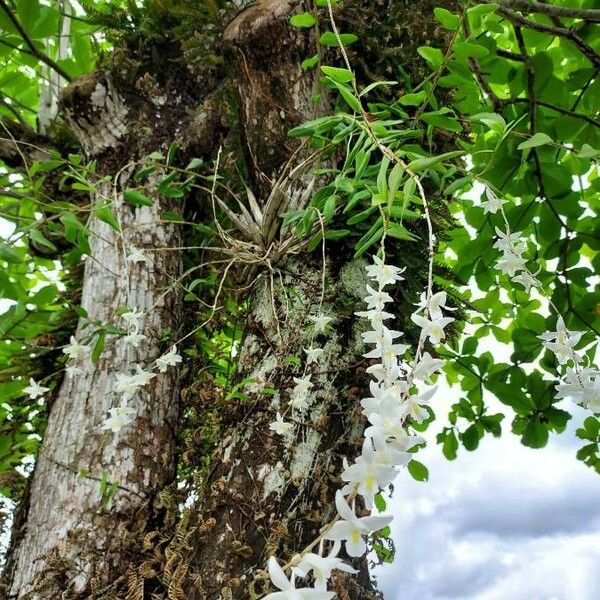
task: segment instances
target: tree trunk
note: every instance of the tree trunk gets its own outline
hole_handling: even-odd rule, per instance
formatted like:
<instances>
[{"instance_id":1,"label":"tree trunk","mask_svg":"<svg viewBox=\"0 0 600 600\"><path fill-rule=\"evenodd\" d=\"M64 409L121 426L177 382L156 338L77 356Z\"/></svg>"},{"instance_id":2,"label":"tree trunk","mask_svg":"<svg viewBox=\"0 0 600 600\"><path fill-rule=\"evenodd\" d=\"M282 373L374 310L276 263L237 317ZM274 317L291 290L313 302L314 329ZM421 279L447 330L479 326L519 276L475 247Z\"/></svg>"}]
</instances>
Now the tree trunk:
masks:
<instances>
[{"instance_id":1,"label":"tree trunk","mask_svg":"<svg viewBox=\"0 0 600 600\"><path fill-rule=\"evenodd\" d=\"M132 168L125 168L115 182L101 183L93 200L109 199L123 234L94 216L89 222L91 255L86 259L81 304L88 316L80 319L77 336L85 337L89 322L121 325L117 310L126 306L145 313L139 320L140 328L149 338L137 348L130 347L123 339L109 339L97 363L84 362L82 374L66 375L51 409L47 429L32 481L28 514L14 557L10 591L12 597L53 598L65 591L79 592L105 586L111 572L124 572L127 564L128 537L148 518L148 506L152 496L174 477L175 433L179 411L176 375L171 371L157 376L152 384L136 394L130 404L136 411L135 424L113 435L101 428L111 407L119 405L115 374L133 372L136 365L147 365L157 358L161 349L161 331L178 328L180 308L180 294L170 286L181 270L179 252L152 252L153 248L180 247L180 233L174 225L158 224L163 207L159 201L152 206L132 207L124 202L121 191L127 184ZM95 88L99 97L106 91L104 99L92 109L83 127L83 116L78 116L80 140L90 157L109 151L128 128L126 105L115 89L99 80ZM127 262L123 239L153 256L151 264ZM110 501L103 494L100 481L105 477L117 486Z\"/></svg>"},{"instance_id":2,"label":"tree trunk","mask_svg":"<svg viewBox=\"0 0 600 600\"><path fill-rule=\"evenodd\" d=\"M223 86L237 90L235 101L225 93L205 100L215 83L188 81L189 72L170 73L171 63L157 57L156 77L145 72L129 78L106 71L76 81L64 97L63 108L88 157L98 159L99 171L114 180L100 184L95 196L110 199L123 235L97 217L90 220L92 254L86 261L81 301L88 318L79 320L80 333L87 321L118 322L118 309L123 306L146 311L139 328L149 339L138 349L127 348L122 338L109 340L99 361L78 376L67 376L53 404L24 512L23 526L15 528L7 569L10 598L53 599L68 591L64 598L147 598L233 600L258 597L267 589L265 580L254 576L273 552L287 559L307 545L330 518L343 456L357 455L364 425L358 402L368 380L359 359L363 351L354 314L366 284L362 262L352 261L343 248L324 263L319 252L307 253L278 224L287 202L268 203L276 195L309 201L311 178L301 169L286 177L309 153L287 137L289 129L327 109L326 95L315 105L319 73L299 68L300 61L316 53L312 33L290 28L289 15L307 9L302 0L262 0L232 19L216 49L227 47L228 68ZM114 435L100 429L110 407L118 405L114 375L150 363L166 349L161 341L163 330L178 331L182 323L181 297L172 283L180 274L181 252L151 252L152 248L180 247L180 232L159 218L171 205L157 198L153 206L133 208L124 202L122 192L133 172L132 161L175 140L192 153L210 155L220 141L220 115L231 114L234 106L237 111L229 124L232 139L241 141L247 174L264 217L272 220L273 228L256 247L252 275L259 277L244 297L250 305L239 361L239 380L248 379L242 403L215 396L203 379L190 383L181 398L188 404L192 395L209 397L206 415L219 410L216 443L201 465L182 464L199 472L200 494L182 520L177 506L166 511L158 496L174 480L182 442L176 434L182 421L177 378L168 371L135 395L136 423ZM288 401L294 378L303 374L289 357L305 360L304 350L313 342L326 350L322 361L308 369L312 376L311 409L295 423L293 442L285 444L268 426ZM359 578L335 577L334 585L340 599L365 600L375 597L365 558L356 562L361 571ZM391 14L405 25L409 14L422 21L422 4L409 3L400 10L391 2L366 3L345 13L350 20L361 7L375 12L383 23ZM152 255L152 265L126 263L122 238ZM336 317L332 330L314 337L308 316L323 313ZM433 38L431 20L410 39L411 49ZM110 501L101 493L100 482L105 478L118 485ZM376 40L378 34L356 17L355 25ZM152 102L164 94L167 103Z\"/></svg>"}]
</instances>

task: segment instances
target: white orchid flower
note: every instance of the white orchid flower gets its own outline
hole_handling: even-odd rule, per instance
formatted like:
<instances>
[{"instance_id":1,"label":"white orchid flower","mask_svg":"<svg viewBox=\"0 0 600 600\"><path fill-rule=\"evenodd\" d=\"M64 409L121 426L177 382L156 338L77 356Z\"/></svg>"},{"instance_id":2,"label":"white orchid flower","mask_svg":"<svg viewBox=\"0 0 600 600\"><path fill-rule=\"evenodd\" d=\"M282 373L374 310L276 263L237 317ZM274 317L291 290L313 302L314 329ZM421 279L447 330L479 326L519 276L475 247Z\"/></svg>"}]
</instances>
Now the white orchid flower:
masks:
<instances>
[{"instance_id":1,"label":"white orchid flower","mask_svg":"<svg viewBox=\"0 0 600 600\"><path fill-rule=\"evenodd\" d=\"M293 579L288 579L283 570L278 563L275 557L270 557L268 561L268 570L271 582L281 591L270 593L261 600L332 600L335 596L335 592L329 592L312 588L296 588Z\"/></svg>"},{"instance_id":2,"label":"white orchid flower","mask_svg":"<svg viewBox=\"0 0 600 600\"><path fill-rule=\"evenodd\" d=\"M379 530L387 526L392 520L392 516L375 516L357 517L354 511L348 504L341 491L336 492L335 504L341 520L335 522L329 531L325 534L325 538L334 541L344 541L347 554L354 557L360 557L366 552L366 543L364 538L371 533Z\"/></svg>"}]
</instances>

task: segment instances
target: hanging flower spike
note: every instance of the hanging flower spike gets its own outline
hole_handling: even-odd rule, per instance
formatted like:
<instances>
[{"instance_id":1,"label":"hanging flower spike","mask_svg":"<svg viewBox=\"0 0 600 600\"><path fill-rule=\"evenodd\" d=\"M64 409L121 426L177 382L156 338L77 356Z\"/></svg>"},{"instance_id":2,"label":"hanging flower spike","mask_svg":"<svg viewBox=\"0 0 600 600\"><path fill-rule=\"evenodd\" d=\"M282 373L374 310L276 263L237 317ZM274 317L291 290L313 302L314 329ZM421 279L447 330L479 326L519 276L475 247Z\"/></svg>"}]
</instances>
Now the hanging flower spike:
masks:
<instances>
[{"instance_id":1,"label":"hanging flower spike","mask_svg":"<svg viewBox=\"0 0 600 600\"><path fill-rule=\"evenodd\" d=\"M503 207L508 201L503 199L498 198L492 191L490 188L486 188L485 192L487 197L487 201L483 201L481 204L485 214L491 213L492 214L496 214L499 210L502 211Z\"/></svg>"},{"instance_id":2,"label":"hanging flower spike","mask_svg":"<svg viewBox=\"0 0 600 600\"><path fill-rule=\"evenodd\" d=\"M428 352L424 352L418 362L413 362L412 369L413 379L428 382L431 376L440 370L444 363L444 361L440 359L434 359Z\"/></svg>"},{"instance_id":3,"label":"hanging flower spike","mask_svg":"<svg viewBox=\"0 0 600 600\"><path fill-rule=\"evenodd\" d=\"M375 449L377 463L383 465L388 465L396 467L405 467L413 458L413 454L404 450L397 450L387 443L384 438L379 437L371 438Z\"/></svg>"},{"instance_id":4,"label":"hanging flower spike","mask_svg":"<svg viewBox=\"0 0 600 600\"><path fill-rule=\"evenodd\" d=\"M446 292L442 291L432 295L427 301L427 295L424 291L420 294L420 302L415 304L420 308L426 310L431 318L439 318L443 317L442 309L449 311L454 311L457 309L446 306L447 296Z\"/></svg>"},{"instance_id":5,"label":"hanging flower spike","mask_svg":"<svg viewBox=\"0 0 600 600\"><path fill-rule=\"evenodd\" d=\"M168 369L168 367L174 366L182 362L182 358L177 352L177 348L174 344L167 353L160 357L156 359L155 363L160 373L165 373Z\"/></svg>"},{"instance_id":6,"label":"hanging flower spike","mask_svg":"<svg viewBox=\"0 0 600 600\"><path fill-rule=\"evenodd\" d=\"M366 311L360 311L353 313L357 316L370 319L372 328L375 330L381 330L384 326L383 321L394 317L394 315L389 312L373 309Z\"/></svg>"},{"instance_id":7,"label":"hanging flower spike","mask_svg":"<svg viewBox=\"0 0 600 600\"><path fill-rule=\"evenodd\" d=\"M337 558L341 546L341 542L334 542L332 548L327 556L321 556L312 552L304 555L299 563L293 570L298 576L305 578L312 571L315 582L315 589L325 591L333 570L339 570L351 574L355 574L359 571Z\"/></svg>"},{"instance_id":8,"label":"hanging flower spike","mask_svg":"<svg viewBox=\"0 0 600 600\"><path fill-rule=\"evenodd\" d=\"M567 367L567 371L564 378L564 382L555 386L557 391L557 398L569 398L595 413L600 411L600 371L590 367L575 369L577 368Z\"/></svg>"},{"instance_id":9,"label":"hanging flower spike","mask_svg":"<svg viewBox=\"0 0 600 600\"><path fill-rule=\"evenodd\" d=\"M405 269L403 269L390 265L386 265L380 258L373 254L373 262L375 263L366 267L368 277L378 282L379 286L382 288L387 285L403 280L401 276Z\"/></svg>"},{"instance_id":10,"label":"hanging flower spike","mask_svg":"<svg viewBox=\"0 0 600 600\"><path fill-rule=\"evenodd\" d=\"M132 375L121 373L116 373L116 392L123 394L123 400L127 400L133 397L141 385L140 381L136 375Z\"/></svg>"},{"instance_id":11,"label":"hanging flower spike","mask_svg":"<svg viewBox=\"0 0 600 600\"><path fill-rule=\"evenodd\" d=\"M321 314L316 316L309 316L309 319L314 323L314 327L315 333L321 333L325 332L328 325L334 318L327 316Z\"/></svg>"},{"instance_id":12,"label":"hanging flower spike","mask_svg":"<svg viewBox=\"0 0 600 600\"><path fill-rule=\"evenodd\" d=\"M495 232L498 238L492 247L503 252L511 252L520 256L526 250L527 246L525 241L521 236L521 232L509 233L504 232L497 227L495 227Z\"/></svg>"},{"instance_id":13,"label":"hanging flower spike","mask_svg":"<svg viewBox=\"0 0 600 600\"><path fill-rule=\"evenodd\" d=\"M569 359L578 364L580 359L576 353L574 348L581 339L583 332L574 332L567 330L562 316L558 316L555 332L549 332L542 334L538 337L543 340L543 346L553 352L560 365L565 365Z\"/></svg>"},{"instance_id":14,"label":"hanging flower spike","mask_svg":"<svg viewBox=\"0 0 600 600\"><path fill-rule=\"evenodd\" d=\"M335 503L341 520L335 522L332 527L325 535L325 539L336 541L344 541L347 554L353 557L360 557L366 552L366 544L364 537L387 526L391 522L393 517L389 516L377 516L357 517L354 511L348 504L344 497L342 491L336 493Z\"/></svg>"},{"instance_id":15,"label":"hanging flower spike","mask_svg":"<svg viewBox=\"0 0 600 600\"><path fill-rule=\"evenodd\" d=\"M284 421L279 412L277 412L276 416L276 420L270 423L269 429L273 431L279 435L284 436L293 429L293 424L288 422Z\"/></svg>"},{"instance_id":16,"label":"hanging flower spike","mask_svg":"<svg viewBox=\"0 0 600 600\"><path fill-rule=\"evenodd\" d=\"M405 344L394 344L393 339L387 328L383 328L380 332L367 332L377 334L381 333L381 340L374 349L362 355L366 358L381 358L383 365L390 367L397 363L397 358L404 355L409 346Z\"/></svg>"},{"instance_id":17,"label":"hanging flower spike","mask_svg":"<svg viewBox=\"0 0 600 600\"><path fill-rule=\"evenodd\" d=\"M404 419L406 415L406 410L403 403L392 397L387 396L381 403L377 411L367 414L367 418L371 425L365 429L364 437L380 437L384 439L400 437L405 436L404 425Z\"/></svg>"},{"instance_id":18,"label":"hanging flower spike","mask_svg":"<svg viewBox=\"0 0 600 600\"><path fill-rule=\"evenodd\" d=\"M89 348L86 346L81 344L76 340L74 336L70 336L70 343L64 348L63 348L62 352L67 355L69 359L75 360L89 353Z\"/></svg>"},{"instance_id":19,"label":"hanging flower spike","mask_svg":"<svg viewBox=\"0 0 600 600\"><path fill-rule=\"evenodd\" d=\"M144 386L148 384L156 375L156 374L150 371L145 371L140 365L136 365L136 373L134 376L139 385L140 386Z\"/></svg>"},{"instance_id":20,"label":"hanging flower spike","mask_svg":"<svg viewBox=\"0 0 600 600\"><path fill-rule=\"evenodd\" d=\"M375 413L379 412L382 403L387 399L394 399L401 402L402 397L409 389L408 383L399 379L391 386L387 386L381 383L371 381L369 385L372 396L361 399L361 405L363 408L363 414Z\"/></svg>"},{"instance_id":21,"label":"hanging flower spike","mask_svg":"<svg viewBox=\"0 0 600 600\"><path fill-rule=\"evenodd\" d=\"M304 348L304 352L305 352L307 356L306 360L306 364L309 365L317 362L324 352L324 349L320 348L314 348L312 345L308 348Z\"/></svg>"},{"instance_id":22,"label":"hanging flower spike","mask_svg":"<svg viewBox=\"0 0 600 600\"><path fill-rule=\"evenodd\" d=\"M271 581L280 591L271 593L264 597L263 600L331 600L336 596L335 592L328 592L311 588L296 588L293 579L289 580L275 558L271 556L268 561L268 570Z\"/></svg>"},{"instance_id":23,"label":"hanging flower spike","mask_svg":"<svg viewBox=\"0 0 600 600\"><path fill-rule=\"evenodd\" d=\"M72 376L79 375L83 373L84 371L81 367L73 364L66 366L65 371L67 375Z\"/></svg>"},{"instance_id":24,"label":"hanging flower spike","mask_svg":"<svg viewBox=\"0 0 600 600\"><path fill-rule=\"evenodd\" d=\"M138 248L130 245L130 250L127 256L127 261L134 263L149 263L152 261Z\"/></svg>"},{"instance_id":25,"label":"hanging flower spike","mask_svg":"<svg viewBox=\"0 0 600 600\"><path fill-rule=\"evenodd\" d=\"M293 380L296 385L292 390L290 404L295 411L303 412L308 407L309 393L310 388L312 388L314 384L310 380L310 374L300 378L293 377Z\"/></svg>"},{"instance_id":26,"label":"hanging flower spike","mask_svg":"<svg viewBox=\"0 0 600 600\"><path fill-rule=\"evenodd\" d=\"M110 417L102 424L102 429L109 430L113 433L117 433L124 427L128 425L133 421L132 417L136 414L136 410L123 404L121 406L109 409Z\"/></svg>"},{"instance_id":27,"label":"hanging flower spike","mask_svg":"<svg viewBox=\"0 0 600 600\"><path fill-rule=\"evenodd\" d=\"M527 270L513 277L513 282L520 283L524 287L526 292L530 292L532 287L537 288L539 287L539 283L535 277Z\"/></svg>"},{"instance_id":28,"label":"hanging flower spike","mask_svg":"<svg viewBox=\"0 0 600 600\"><path fill-rule=\"evenodd\" d=\"M135 348L137 348L143 340L147 339L146 335L136 332L131 332L123 338L125 342Z\"/></svg>"},{"instance_id":29,"label":"hanging flower spike","mask_svg":"<svg viewBox=\"0 0 600 600\"><path fill-rule=\"evenodd\" d=\"M422 329L422 335L430 340L432 344L438 344L441 340L445 339L445 333L444 328L456 319L449 317L438 317L430 319L426 317L416 314L411 314L411 320Z\"/></svg>"},{"instance_id":30,"label":"hanging flower spike","mask_svg":"<svg viewBox=\"0 0 600 600\"><path fill-rule=\"evenodd\" d=\"M370 310L375 310L380 311L384 308L386 303L389 303L393 301L392 297L388 293L381 290L374 290L371 286L367 285L366 290L370 294L363 299L367 304L367 308Z\"/></svg>"},{"instance_id":31,"label":"hanging flower spike","mask_svg":"<svg viewBox=\"0 0 600 600\"><path fill-rule=\"evenodd\" d=\"M46 387L42 386L35 382L34 378L30 378L29 383L30 384L23 389L24 393L28 394L29 398L34 400L42 396L47 392L51 390Z\"/></svg>"},{"instance_id":32,"label":"hanging flower spike","mask_svg":"<svg viewBox=\"0 0 600 600\"><path fill-rule=\"evenodd\" d=\"M140 312L136 309L129 309L122 313L121 318L125 321L131 326L137 328L139 319L143 318L143 312Z\"/></svg>"},{"instance_id":33,"label":"hanging flower spike","mask_svg":"<svg viewBox=\"0 0 600 600\"><path fill-rule=\"evenodd\" d=\"M495 268L499 270L504 274L510 277L515 277L517 272L526 270L526 262L522 257L512 252L505 252L503 256L496 262Z\"/></svg>"},{"instance_id":34,"label":"hanging flower spike","mask_svg":"<svg viewBox=\"0 0 600 600\"><path fill-rule=\"evenodd\" d=\"M349 492L356 486L357 492L363 497L366 506L370 511L373 507L375 494L381 489L390 484L395 478L398 472L394 467L388 464L380 464L378 461L378 455L374 448L370 438L366 438L363 443L363 447L362 454L356 460L354 464L350 465L345 461L345 469L341 475L342 480L349 484L345 489Z\"/></svg>"},{"instance_id":35,"label":"hanging flower spike","mask_svg":"<svg viewBox=\"0 0 600 600\"><path fill-rule=\"evenodd\" d=\"M428 403L433 396L438 386L434 386L422 394L407 395L403 405L406 415L418 423L421 423L429 417L429 412L421 405Z\"/></svg>"}]
</instances>

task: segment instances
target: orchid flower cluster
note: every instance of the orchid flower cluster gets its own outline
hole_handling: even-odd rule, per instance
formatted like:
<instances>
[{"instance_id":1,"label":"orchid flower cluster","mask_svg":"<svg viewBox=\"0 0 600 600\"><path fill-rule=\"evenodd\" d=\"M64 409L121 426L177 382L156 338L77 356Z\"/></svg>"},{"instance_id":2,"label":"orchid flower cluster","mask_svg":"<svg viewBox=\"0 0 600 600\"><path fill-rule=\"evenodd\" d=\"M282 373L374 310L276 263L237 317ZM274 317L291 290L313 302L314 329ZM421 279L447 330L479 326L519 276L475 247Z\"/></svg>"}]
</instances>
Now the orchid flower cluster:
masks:
<instances>
[{"instance_id":1,"label":"orchid flower cluster","mask_svg":"<svg viewBox=\"0 0 600 600\"><path fill-rule=\"evenodd\" d=\"M335 495L336 517L324 528L321 538L310 545L309 550L319 544L319 553L305 552L294 557L291 562L291 579L287 578L274 556L269 559L268 568L271 581L280 591L268 594L263 600L328 600L336 595L326 589L333 569L353 573L354 569L337 557L343 541L348 556L361 557L367 550L366 540L371 534L384 528L393 520L391 516L357 516L356 511L356 498L361 495L365 508L372 511L377 494L394 480L400 469L410 462L414 449L425 442L422 437L409 432L410 421L422 422L429 416L424 406L435 393L435 386L423 389L444 363L423 350L426 339L436 344L445 337L444 328L455 319L444 315L446 296L444 292L433 294L430 286L422 296L412 319L421 329L419 343L413 360L403 358L409 346L398 341L404 334L387 326L386 322L395 316L385 308L394 300L385 288L402 280L401 269L385 263L383 259L373 256L373 264L367 265L367 275L373 283L366 286L366 310L355 313L369 320L370 328L362 334L363 341L374 347L363 356L376 362L366 369L372 377L369 396L360 402L368 422L361 454L351 465L345 458L341 479L346 483ZM292 396L292 407L298 398L304 398L308 385L303 378L297 380ZM307 577L311 572L315 582L314 588L295 586L295 577ZM283 436L289 432L279 414L270 428ZM325 556L325 541L333 542ZM307 350L307 358L314 356ZM315 322L323 317L312 317Z\"/></svg>"},{"instance_id":2,"label":"orchid flower cluster","mask_svg":"<svg viewBox=\"0 0 600 600\"><path fill-rule=\"evenodd\" d=\"M558 314L556 331L544 333L539 336L545 348L553 353L559 364L565 368L564 377L556 386L558 398L569 398L595 413L600 412L600 371L590 366L585 366L583 357L576 352L575 348L583 336L583 332L570 331L566 328L563 317ZM508 201L498 198L490 189L486 188L487 200L482 203L483 212L494 214L500 211L504 220L506 232L496 227L497 240L493 246L503 253L498 260L496 268L511 277L513 281L521 284L527 293L533 288L544 294L542 284L528 268L523 255L528 245L519 232L511 233L508 221L503 206ZM558 311L549 298L550 306Z\"/></svg>"},{"instance_id":3,"label":"orchid flower cluster","mask_svg":"<svg viewBox=\"0 0 600 600\"><path fill-rule=\"evenodd\" d=\"M146 370L139 364L135 365L135 373L116 373L115 392L121 396L119 405L109 409L109 416L102 425L102 429L117 433L124 427L132 423L136 414L136 410L127 404L132 399L139 389L149 384L156 375L154 368L161 374L167 372L169 367L174 367L183 360L177 352L177 348L174 344L167 352L156 359L150 369ZM89 345L78 340L71 335L70 342L62 351L69 358L64 372L69 376L75 376L83 373L84 360L90 359L91 351ZM127 344L136 347L147 337L140 333L138 323L143 314L135 310L127 310L121 316L128 326L127 331L123 338ZM31 377L30 384L22 390L32 399L38 399L50 390L38 384Z\"/></svg>"},{"instance_id":4,"label":"orchid flower cluster","mask_svg":"<svg viewBox=\"0 0 600 600\"><path fill-rule=\"evenodd\" d=\"M563 319L560 315L557 320L556 331L545 333L539 336L545 348L553 352L559 364L565 366L565 372L561 382L556 385L557 398L570 398L575 402L583 406L594 413L600 412L600 370L589 366L584 366L583 357L575 351L575 347L581 339L583 333L581 332L567 330Z\"/></svg>"}]
</instances>

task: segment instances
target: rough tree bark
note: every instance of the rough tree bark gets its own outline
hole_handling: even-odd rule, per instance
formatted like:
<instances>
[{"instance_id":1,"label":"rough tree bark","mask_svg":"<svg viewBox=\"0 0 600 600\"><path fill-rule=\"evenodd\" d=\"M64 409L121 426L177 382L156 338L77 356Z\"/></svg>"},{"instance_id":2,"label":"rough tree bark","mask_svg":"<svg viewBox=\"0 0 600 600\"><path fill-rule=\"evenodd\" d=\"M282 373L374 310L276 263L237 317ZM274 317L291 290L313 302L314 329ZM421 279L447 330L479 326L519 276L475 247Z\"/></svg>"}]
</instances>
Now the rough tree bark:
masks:
<instances>
[{"instance_id":1,"label":"rough tree bark","mask_svg":"<svg viewBox=\"0 0 600 600\"><path fill-rule=\"evenodd\" d=\"M353 314L364 285L362 265L352 262L342 250L323 265L319 253L288 256L279 251L287 231L266 242L252 273L261 275L247 297L251 306L239 359L239 378L251 378L244 403L223 402L218 439L202 479L202 492L188 518L172 529L161 528L164 517L154 500L174 479L178 453L179 395L175 376L163 374L135 397L136 425L113 436L99 430L115 397L113 373L131 371L135 364L148 364L161 353L160 336L163 328L179 329L181 306L176 289L166 290L180 271L179 252L153 253L152 267L129 264L126 278L121 235L105 223L92 218L92 257L86 260L82 301L90 319L114 323L119 306L151 310L139 328L151 338L143 348L127 351L122 341L110 341L99 362L78 377L66 377L54 402L22 518L15 529L7 570L10 598L45 600L57 598L169 598L236 600L260 595L265 580L254 581L250 570L263 568L269 552L289 556L305 546L329 517L343 454L355 455L364 427L358 402L366 382L360 356L359 332ZM156 52L137 59L162 63L132 77L105 70L74 83L64 98L63 109L88 156L97 159L101 172L119 180L102 184L97 192L110 198L125 235L139 248L180 246L179 231L159 220L165 201L134 209L123 202L121 192L133 170L127 166L135 158L177 140L193 154L210 155L219 142L219 115L214 119L215 100L204 100L211 87L202 77L188 82L185 68L172 75ZM218 96L216 112L234 117L228 125L244 150L247 175L262 208L293 155L292 168L308 155L286 136L288 129L318 114L311 97L318 90L318 73L301 69L298 64L316 51L311 32L289 29L289 15L308 8L303 0L262 0L234 18L209 53L227 48L227 66L221 84L237 92ZM284 358L302 355L312 336L307 316L321 311L336 316L335 330L318 341L325 347L325 358L313 372L313 409L300 428L301 434L289 451L269 433L268 426L280 403L286 402L294 374ZM391 30L408 52L438 35L430 15L435 2L359 2L345 14L351 20L361 8L399 21ZM376 597L363 559L359 578L336 577L333 583L341 598L356 600ZM99 481L104 470L119 485L109 508L101 503ZM297 197L310 183L305 174L286 181L282 193ZM207 392L200 379L189 384L182 398ZM367 32L371 22L356 20L353 24ZM321 309L321 284L324 277L328 284ZM419 23L407 32L410 15ZM276 389L275 396L262 393L265 387Z\"/></svg>"},{"instance_id":2,"label":"rough tree bark","mask_svg":"<svg viewBox=\"0 0 600 600\"><path fill-rule=\"evenodd\" d=\"M86 361L81 374L67 375L53 404L46 433L33 478L27 520L15 559L10 595L16 597L51 598L67 590L78 592L105 583L110 570L123 571L123 543L134 521L145 518L144 507L153 493L172 479L174 472L174 429L179 411L176 378L172 372L161 374L131 401L137 413L134 428L112 435L101 428L109 409L119 404L115 374L131 372L136 364L147 365L159 355L161 330L177 327L180 299L177 291L166 289L180 273L178 252L153 253L152 265L127 262L121 235L110 225L93 216L89 224L91 256L86 260L81 305L87 313L78 326L79 337L85 336L87 322L118 323L117 308L126 306L145 312L138 325L149 337L149 343L133 349L121 339L109 340L98 362L93 365ZM90 101L85 115L80 105L70 118L88 157L95 157L112 148L127 131L129 110L112 84L98 79L90 97L77 99ZM127 242L151 252L152 248L179 246L179 232L174 225L157 226L160 216L160 204L133 208L125 203L120 192L129 177L130 169L125 169L116 182L101 183L94 199L109 199ZM104 472L118 485L108 511L101 501L100 482Z\"/></svg>"}]
</instances>

